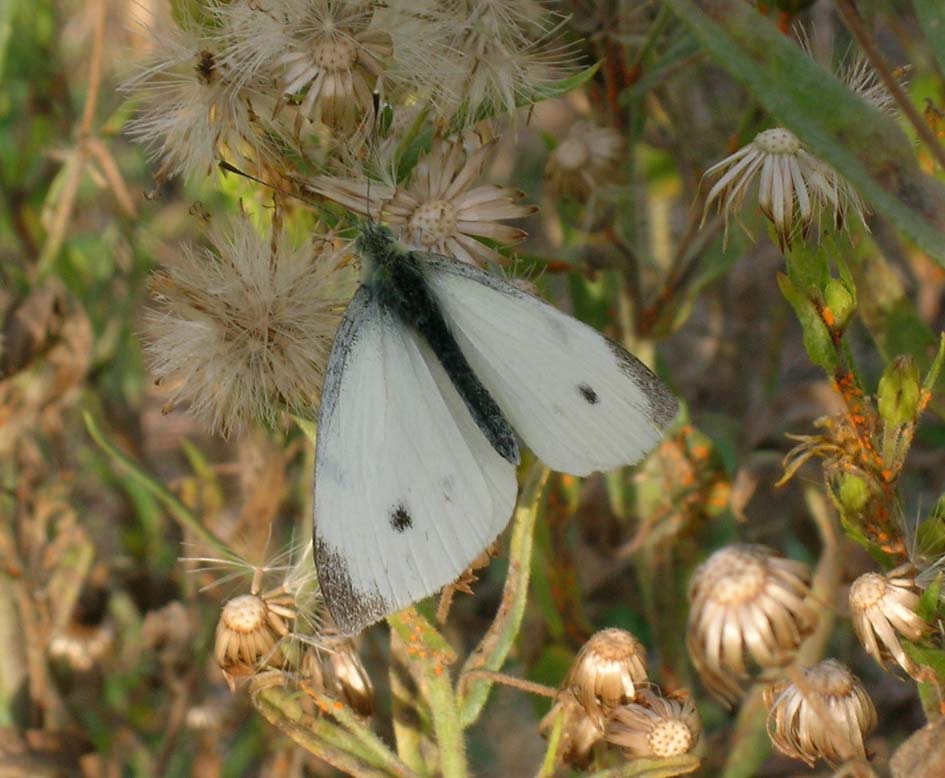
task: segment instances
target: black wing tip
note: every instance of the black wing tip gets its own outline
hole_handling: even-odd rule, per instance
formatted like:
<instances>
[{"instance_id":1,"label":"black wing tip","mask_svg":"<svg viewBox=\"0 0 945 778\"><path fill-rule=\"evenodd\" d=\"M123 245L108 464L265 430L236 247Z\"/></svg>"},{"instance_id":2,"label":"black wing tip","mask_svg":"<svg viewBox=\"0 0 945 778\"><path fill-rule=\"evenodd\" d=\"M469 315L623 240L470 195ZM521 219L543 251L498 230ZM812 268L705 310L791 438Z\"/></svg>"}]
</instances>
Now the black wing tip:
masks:
<instances>
[{"instance_id":1,"label":"black wing tip","mask_svg":"<svg viewBox=\"0 0 945 778\"><path fill-rule=\"evenodd\" d=\"M679 400L666 385L643 363L618 343L607 338L608 344L617 361L618 366L623 373L641 388L648 399L653 421L661 430L670 425L677 416L680 406Z\"/></svg>"},{"instance_id":2,"label":"black wing tip","mask_svg":"<svg viewBox=\"0 0 945 778\"><path fill-rule=\"evenodd\" d=\"M371 594L356 590L350 577L347 563L340 552L317 537L314 542L315 563L321 596L339 633L346 637L354 636L370 625L382 619L394 610L378 592Z\"/></svg>"}]
</instances>

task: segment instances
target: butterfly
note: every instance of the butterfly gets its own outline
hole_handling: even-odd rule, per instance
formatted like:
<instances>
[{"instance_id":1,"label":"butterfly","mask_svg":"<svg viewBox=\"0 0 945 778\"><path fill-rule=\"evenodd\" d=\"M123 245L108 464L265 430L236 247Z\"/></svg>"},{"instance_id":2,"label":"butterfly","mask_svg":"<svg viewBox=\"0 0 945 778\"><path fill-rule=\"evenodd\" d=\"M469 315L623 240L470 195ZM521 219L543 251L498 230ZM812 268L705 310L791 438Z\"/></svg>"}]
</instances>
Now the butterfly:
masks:
<instances>
[{"instance_id":1,"label":"butterfly","mask_svg":"<svg viewBox=\"0 0 945 778\"><path fill-rule=\"evenodd\" d=\"M497 276L440 255L407 249L381 224L366 224L354 244L362 260L362 281L346 310L330 351L322 394L316 440L314 553L321 593L339 631L348 635L429 595L456 579L505 528L516 503L519 438L551 469L579 476L636 462L654 447L678 410L677 399L651 371L627 351L589 326Z\"/></svg>"}]
</instances>

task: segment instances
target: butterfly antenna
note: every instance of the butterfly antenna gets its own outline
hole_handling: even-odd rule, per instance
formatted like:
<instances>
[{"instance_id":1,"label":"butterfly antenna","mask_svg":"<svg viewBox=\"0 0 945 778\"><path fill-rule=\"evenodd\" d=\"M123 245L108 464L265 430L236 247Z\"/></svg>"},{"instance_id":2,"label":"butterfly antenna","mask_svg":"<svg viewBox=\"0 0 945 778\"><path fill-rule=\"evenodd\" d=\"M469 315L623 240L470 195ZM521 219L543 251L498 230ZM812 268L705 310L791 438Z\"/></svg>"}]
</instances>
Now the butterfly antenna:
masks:
<instances>
[{"instance_id":1,"label":"butterfly antenna","mask_svg":"<svg viewBox=\"0 0 945 778\"><path fill-rule=\"evenodd\" d=\"M293 198L302 202L308 205L316 206L316 203L302 196L276 186L270 183L244 171L224 160L220 160L218 163L219 168L225 171L234 173L255 182L287 197Z\"/></svg>"},{"instance_id":2,"label":"butterfly antenna","mask_svg":"<svg viewBox=\"0 0 945 778\"><path fill-rule=\"evenodd\" d=\"M379 159L376 150L376 143L378 128L378 121L380 106L380 95L379 91L376 87L372 96L372 103L373 111L371 131L369 135L368 146L368 160L371 161L372 156L375 163ZM373 218L370 211L371 203L370 195L371 183L370 167L368 167L366 194L366 211L369 222L373 224Z\"/></svg>"}]
</instances>

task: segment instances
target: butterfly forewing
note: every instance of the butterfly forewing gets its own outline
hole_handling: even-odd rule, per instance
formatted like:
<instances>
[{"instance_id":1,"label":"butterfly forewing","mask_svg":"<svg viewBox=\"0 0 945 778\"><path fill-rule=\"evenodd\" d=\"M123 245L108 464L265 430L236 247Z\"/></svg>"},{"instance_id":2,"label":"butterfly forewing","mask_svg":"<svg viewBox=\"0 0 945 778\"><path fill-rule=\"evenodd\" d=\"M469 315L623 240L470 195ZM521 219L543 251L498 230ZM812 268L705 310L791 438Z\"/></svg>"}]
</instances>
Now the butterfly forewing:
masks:
<instances>
[{"instance_id":1,"label":"butterfly forewing","mask_svg":"<svg viewBox=\"0 0 945 778\"><path fill-rule=\"evenodd\" d=\"M649 370L631 354L590 327L503 280L467 265L428 254L424 256L424 275L468 362L526 444L552 469L576 475L608 470L638 461L658 443L663 428L674 418L678 407L676 398Z\"/></svg>"},{"instance_id":2,"label":"butterfly forewing","mask_svg":"<svg viewBox=\"0 0 945 778\"><path fill-rule=\"evenodd\" d=\"M514 507L516 484L514 467L489 444L426 342L375 301L370 290L362 287L348 308L331 353L320 412L316 460L315 505L315 553L320 585L329 609L341 632L350 634L396 610L429 595L456 578L503 529Z\"/></svg>"}]
</instances>

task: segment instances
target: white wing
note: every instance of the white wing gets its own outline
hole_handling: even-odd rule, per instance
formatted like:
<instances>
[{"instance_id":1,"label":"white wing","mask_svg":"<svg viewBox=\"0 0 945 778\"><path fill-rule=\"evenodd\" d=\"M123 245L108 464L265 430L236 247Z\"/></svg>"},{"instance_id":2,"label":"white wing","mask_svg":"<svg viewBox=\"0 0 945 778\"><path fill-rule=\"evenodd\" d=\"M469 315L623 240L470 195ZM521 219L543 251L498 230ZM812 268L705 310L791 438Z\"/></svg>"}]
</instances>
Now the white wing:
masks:
<instances>
[{"instance_id":1,"label":"white wing","mask_svg":"<svg viewBox=\"0 0 945 778\"><path fill-rule=\"evenodd\" d=\"M481 432L429 346L376 304L363 287L350 304L332 349L321 404L317 443L315 486L315 556L321 590L340 631L349 634L428 595L457 578L506 525L515 502L517 488L515 468L497 453Z\"/></svg>"},{"instance_id":2,"label":"white wing","mask_svg":"<svg viewBox=\"0 0 945 778\"><path fill-rule=\"evenodd\" d=\"M639 360L595 330L503 280L468 265L424 254L424 274L452 331L473 370L526 444L552 469L577 475L608 470L637 461L657 444L663 428L674 418L678 408L677 399Z\"/></svg>"}]
</instances>

